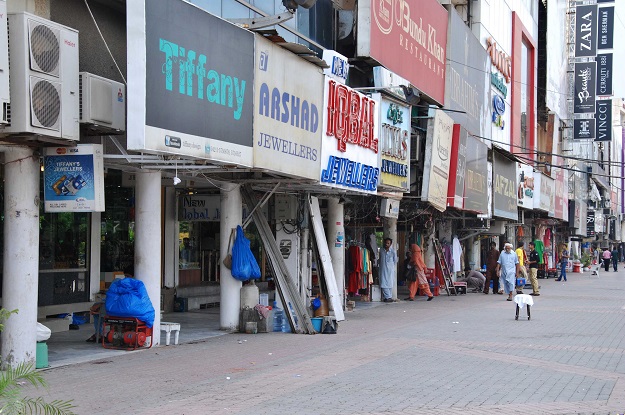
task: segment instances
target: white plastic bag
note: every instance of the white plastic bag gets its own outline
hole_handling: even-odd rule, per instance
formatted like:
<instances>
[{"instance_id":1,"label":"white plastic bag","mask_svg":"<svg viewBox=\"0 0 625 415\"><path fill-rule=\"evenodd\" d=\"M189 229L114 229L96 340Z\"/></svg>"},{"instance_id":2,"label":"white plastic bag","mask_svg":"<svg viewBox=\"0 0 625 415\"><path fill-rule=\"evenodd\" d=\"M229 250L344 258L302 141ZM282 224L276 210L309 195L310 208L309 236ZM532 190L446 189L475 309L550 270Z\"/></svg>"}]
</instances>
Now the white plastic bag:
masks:
<instances>
[{"instance_id":1,"label":"white plastic bag","mask_svg":"<svg viewBox=\"0 0 625 415\"><path fill-rule=\"evenodd\" d=\"M37 328L36 341L38 342L45 341L49 339L51 335L51 330L46 326L38 322L37 323Z\"/></svg>"}]
</instances>

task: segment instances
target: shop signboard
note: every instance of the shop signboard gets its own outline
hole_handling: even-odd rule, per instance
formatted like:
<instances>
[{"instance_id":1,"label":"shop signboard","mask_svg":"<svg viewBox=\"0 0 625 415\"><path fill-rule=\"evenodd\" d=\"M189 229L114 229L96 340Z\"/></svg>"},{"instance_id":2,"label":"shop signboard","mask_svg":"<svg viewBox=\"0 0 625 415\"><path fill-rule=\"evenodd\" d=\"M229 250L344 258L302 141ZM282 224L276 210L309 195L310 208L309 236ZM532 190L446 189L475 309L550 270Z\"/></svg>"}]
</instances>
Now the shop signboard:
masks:
<instances>
[{"instance_id":1,"label":"shop signboard","mask_svg":"<svg viewBox=\"0 0 625 415\"><path fill-rule=\"evenodd\" d=\"M128 106L128 150L185 156L222 163L252 167L253 161L254 33L238 27L182 0L162 0L156 1L135 0L127 2Z\"/></svg>"},{"instance_id":2,"label":"shop signboard","mask_svg":"<svg viewBox=\"0 0 625 415\"><path fill-rule=\"evenodd\" d=\"M517 206L528 209L534 209L534 195L535 191L534 178L535 173L534 172L532 166L522 163L517 163L516 171L518 180L517 189Z\"/></svg>"},{"instance_id":3,"label":"shop signboard","mask_svg":"<svg viewBox=\"0 0 625 415\"><path fill-rule=\"evenodd\" d=\"M412 0L388 1L359 2L357 21L359 22L356 55L362 57L370 57L398 75L407 79L410 83L437 103L441 105L445 104L445 75L448 19L446 10L435 0Z\"/></svg>"},{"instance_id":4,"label":"shop signboard","mask_svg":"<svg viewBox=\"0 0 625 415\"><path fill-rule=\"evenodd\" d=\"M594 117L593 119L584 118L586 119L574 119L574 123L573 128L574 131L573 138L577 140L586 139L594 139L596 131L595 121Z\"/></svg>"},{"instance_id":5,"label":"shop signboard","mask_svg":"<svg viewBox=\"0 0 625 415\"><path fill-rule=\"evenodd\" d=\"M608 99L606 100L598 100L596 103L596 110L595 114L596 124L596 128L595 141L612 141L612 99Z\"/></svg>"},{"instance_id":6,"label":"shop signboard","mask_svg":"<svg viewBox=\"0 0 625 415\"><path fill-rule=\"evenodd\" d=\"M596 62L591 62L575 63L574 68L574 113L595 113L596 85Z\"/></svg>"},{"instance_id":7,"label":"shop signboard","mask_svg":"<svg viewBox=\"0 0 625 415\"><path fill-rule=\"evenodd\" d=\"M612 87L613 69L613 53L598 54L596 58L597 66L597 88L596 86L598 96L609 96L613 95Z\"/></svg>"},{"instance_id":8,"label":"shop signboard","mask_svg":"<svg viewBox=\"0 0 625 415\"><path fill-rule=\"evenodd\" d=\"M220 195L194 195L183 194L178 197L178 221L220 221L220 212L221 206Z\"/></svg>"},{"instance_id":9,"label":"shop signboard","mask_svg":"<svg viewBox=\"0 0 625 415\"><path fill-rule=\"evenodd\" d=\"M538 191L534 200L534 209L541 210L547 212L549 217L554 217L555 203L555 180L552 178L542 173L535 172L535 180L534 178L535 187Z\"/></svg>"},{"instance_id":10,"label":"shop signboard","mask_svg":"<svg viewBox=\"0 0 625 415\"><path fill-rule=\"evenodd\" d=\"M476 138L472 136L468 135L466 139L466 154L465 158L466 164L466 171L464 183L464 209L481 214L489 214L489 178L488 163L483 162L487 159L488 147Z\"/></svg>"},{"instance_id":11,"label":"shop signboard","mask_svg":"<svg viewBox=\"0 0 625 415\"><path fill-rule=\"evenodd\" d=\"M466 151L468 131L459 124L454 124L453 129L450 166L457 166L456 170L450 167L447 194L447 206L459 209L463 209L464 205L464 196L466 165Z\"/></svg>"},{"instance_id":12,"label":"shop signboard","mask_svg":"<svg viewBox=\"0 0 625 415\"><path fill-rule=\"evenodd\" d=\"M587 216L586 222L587 228L586 236L589 237L594 237L595 235L595 212L593 211L588 211Z\"/></svg>"},{"instance_id":13,"label":"shop signboard","mask_svg":"<svg viewBox=\"0 0 625 415\"><path fill-rule=\"evenodd\" d=\"M453 127L453 120L441 110L430 110L431 117L428 120L427 135L425 153L422 192L421 201L428 202L441 212L446 210L447 202L447 193L449 176L450 162Z\"/></svg>"},{"instance_id":14,"label":"shop signboard","mask_svg":"<svg viewBox=\"0 0 625 415\"><path fill-rule=\"evenodd\" d=\"M45 212L105 212L104 187L104 174L103 147L99 144L79 144L74 147L46 147L44 154L44 206Z\"/></svg>"},{"instance_id":15,"label":"shop signboard","mask_svg":"<svg viewBox=\"0 0 625 415\"><path fill-rule=\"evenodd\" d=\"M445 108L455 110L447 113L457 124L461 124L469 133L490 139L491 135L491 129L489 121L490 113L490 97L488 93L490 89L490 58L476 37L457 12L452 7L449 13L446 82L445 89Z\"/></svg>"},{"instance_id":16,"label":"shop signboard","mask_svg":"<svg viewBox=\"0 0 625 415\"><path fill-rule=\"evenodd\" d=\"M597 26L597 4L593 5L579 5L575 7L575 48L574 57L593 57L596 55L597 45L597 35L598 31Z\"/></svg>"},{"instance_id":17,"label":"shop signboard","mask_svg":"<svg viewBox=\"0 0 625 415\"><path fill-rule=\"evenodd\" d=\"M493 212L494 216L515 220L518 220L517 197L516 163L495 151L494 150L493 163Z\"/></svg>"},{"instance_id":18,"label":"shop signboard","mask_svg":"<svg viewBox=\"0 0 625 415\"><path fill-rule=\"evenodd\" d=\"M393 190L398 190L409 193L410 163L410 148L411 126L410 107L399 101L387 98L377 92L371 96L379 107L379 155L380 177L378 186Z\"/></svg>"},{"instance_id":19,"label":"shop signboard","mask_svg":"<svg viewBox=\"0 0 625 415\"><path fill-rule=\"evenodd\" d=\"M613 5L608 7L603 7L599 8L598 15L598 32L597 49L613 49L614 16L615 10Z\"/></svg>"},{"instance_id":20,"label":"shop signboard","mask_svg":"<svg viewBox=\"0 0 625 415\"><path fill-rule=\"evenodd\" d=\"M278 172L296 177L316 180L319 176L323 106L323 78L322 69L295 55L270 41L257 37L256 42L255 88L254 145L254 167Z\"/></svg>"},{"instance_id":21,"label":"shop signboard","mask_svg":"<svg viewBox=\"0 0 625 415\"><path fill-rule=\"evenodd\" d=\"M321 170L319 178L321 184L336 188L371 194L376 194L378 183L380 179L380 169L378 163L379 141L378 135L379 109L374 100L345 85L341 84L325 75L324 88L322 141L321 148Z\"/></svg>"},{"instance_id":22,"label":"shop signboard","mask_svg":"<svg viewBox=\"0 0 625 415\"><path fill-rule=\"evenodd\" d=\"M555 206L554 213L555 218L565 221L569 221L568 212L568 171L561 168L555 168ZM553 162L555 166L560 166L564 164L564 160L558 156L554 156Z\"/></svg>"}]
</instances>

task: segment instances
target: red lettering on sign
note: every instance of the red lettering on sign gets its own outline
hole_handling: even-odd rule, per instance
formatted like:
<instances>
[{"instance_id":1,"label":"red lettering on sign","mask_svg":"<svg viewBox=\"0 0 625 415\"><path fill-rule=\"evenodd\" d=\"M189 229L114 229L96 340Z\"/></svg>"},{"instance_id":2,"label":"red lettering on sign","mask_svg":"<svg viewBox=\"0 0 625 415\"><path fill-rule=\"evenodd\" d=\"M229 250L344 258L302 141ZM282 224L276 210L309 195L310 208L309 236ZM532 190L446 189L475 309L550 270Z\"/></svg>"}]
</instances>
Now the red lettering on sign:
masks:
<instances>
[{"instance_id":1,"label":"red lettering on sign","mask_svg":"<svg viewBox=\"0 0 625 415\"><path fill-rule=\"evenodd\" d=\"M328 87L327 126L326 135L336 137L339 151L346 152L346 143L355 144L370 149L376 153L378 152L378 140L374 138L374 117L375 101L330 79Z\"/></svg>"}]
</instances>

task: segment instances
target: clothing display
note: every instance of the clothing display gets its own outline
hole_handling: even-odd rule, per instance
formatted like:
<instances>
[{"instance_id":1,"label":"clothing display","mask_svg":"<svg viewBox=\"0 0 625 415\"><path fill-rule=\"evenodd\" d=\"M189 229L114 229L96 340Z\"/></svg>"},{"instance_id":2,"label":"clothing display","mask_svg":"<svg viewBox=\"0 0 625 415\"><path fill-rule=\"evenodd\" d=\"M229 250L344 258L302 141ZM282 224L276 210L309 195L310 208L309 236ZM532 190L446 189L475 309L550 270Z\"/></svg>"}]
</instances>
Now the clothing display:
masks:
<instances>
[{"instance_id":1,"label":"clothing display","mask_svg":"<svg viewBox=\"0 0 625 415\"><path fill-rule=\"evenodd\" d=\"M455 273L463 271L461 257L462 259L462 247L457 237L454 237L452 241L453 269L454 274Z\"/></svg>"}]
</instances>

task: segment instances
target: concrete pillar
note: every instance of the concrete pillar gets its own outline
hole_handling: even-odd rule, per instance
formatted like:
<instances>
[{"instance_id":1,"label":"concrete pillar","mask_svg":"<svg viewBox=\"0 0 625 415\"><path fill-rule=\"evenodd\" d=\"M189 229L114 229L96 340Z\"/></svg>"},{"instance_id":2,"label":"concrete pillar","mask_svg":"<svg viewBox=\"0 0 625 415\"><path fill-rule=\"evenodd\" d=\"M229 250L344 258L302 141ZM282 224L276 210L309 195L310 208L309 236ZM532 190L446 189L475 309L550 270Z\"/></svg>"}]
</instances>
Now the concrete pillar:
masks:
<instances>
[{"instance_id":1,"label":"concrete pillar","mask_svg":"<svg viewBox=\"0 0 625 415\"><path fill-rule=\"evenodd\" d=\"M155 311L155 317L153 329L152 343L155 347L160 344L160 311L161 277L162 273L161 264L161 242L162 238L161 213L161 172L138 172L136 176L135 199L135 258L134 262L135 272L135 278L143 282Z\"/></svg>"},{"instance_id":2,"label":"concrete pillar","mask_svg":"<svg viewBox=\"0 0 625 415\"><path fill-rule=\"evenodd\" d=\"M94 300L96 295L100 290L101 255L101 234L102 230L101 225L101 212L91 212L91 219L90 248L91 248L89 265L90 279L90 299Z\"/></svg>"},{"instance_id":3,"label":"concrete pillar","mask_svg":"<svg viewBox=\"0 0 625 415\"><path fill-rule=\"evenodd\" d=\"M345 274L345 245L344 214L344 206L340 203L338 198L328 198L328 205L327 235L326 235L327 240L337 287L340 298L340 302L344 308Z\"/></svg>"},{"instance_id":4,"label":"concrete pillar","mask_svg":"<svg viewBox=\"0 0 625 415\"><path fill-rule=\"evenodd\" d=\"M232 277L231 270L225 267L222 261L227 254L229 238L232 230L242 223L242 201L240 189L240 185L229 183L222 183L221 190L221 194L220 249L220 328L223 330L234 330L238 329L240 308L240 291L243 284ZM250 212L255 206L248 206Z\"/></svg>"},{"instance_id":5,"label":"concrete pillar","mask_svg":"<svg viewBox=\"0 0 625 415\"><path fill-rule=\"evenodd\" d=\"M177 286L179 261L179 223L176 214L176 189L173 187L166 187L164 200L165 202L164 217L164 268L163 272L164 276L164 287L173 288Z\"/></svg>"},{"instance_id":6,"label":"concrete pillar","mask_svg":"<svg viewBox=\"0 0 625 415\"><path fill-rule=\"evenodd\" d=\"M395 218L383 217L383 238L391 238L393 242L392 246L396 252L398 251L397 234L397 219ZM398 258L398 263L396 268L395 277L393 280L392 298L397 298L397 275L398 269L402 262L403 258Z\"/></svg>"},{"instance_id":7,"label":"concrete pillar","mask_svg":"<svg viewBox=\"0 0 625 415\"><path fill-rule=\"evenodd\" d=\"M12 147L5 150L4 207L4 233L3 290L2 307L7 310L18 309L18 314L13 314L6 320L1 339L3 365L13 365L23 362L36 363L36 334L38 291L39 251L39 194L40 184L39 180L40 170L39 158L33 155L32 149L21 147Z\"/></svg>"}]
</instances>

